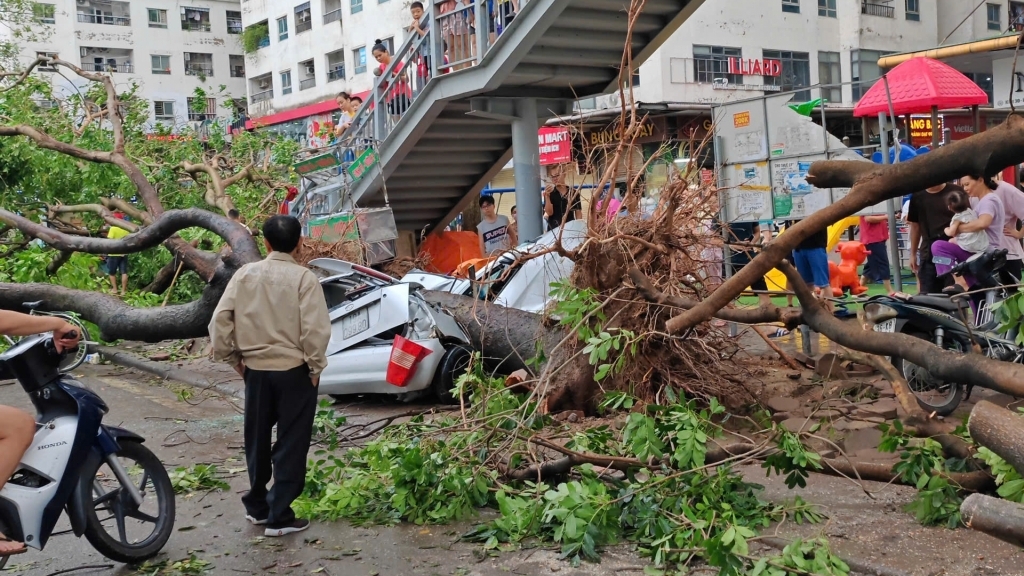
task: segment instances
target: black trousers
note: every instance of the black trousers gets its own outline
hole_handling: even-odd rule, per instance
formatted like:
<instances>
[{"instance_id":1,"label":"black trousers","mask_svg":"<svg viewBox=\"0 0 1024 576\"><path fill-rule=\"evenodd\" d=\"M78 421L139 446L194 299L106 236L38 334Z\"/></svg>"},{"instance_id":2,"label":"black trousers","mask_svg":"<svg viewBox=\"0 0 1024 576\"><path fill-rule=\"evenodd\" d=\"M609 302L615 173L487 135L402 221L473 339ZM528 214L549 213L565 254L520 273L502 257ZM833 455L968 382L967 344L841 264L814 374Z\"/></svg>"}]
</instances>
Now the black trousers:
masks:
<instances>
[{"instance_id":1,"label":"black trousers","mask_svg":"<svg viewBox=\"0 0 1024 576\"><path fill-rule=\"evenodd\" d=\"M266 519L271 526L288 523L296 519L290 505L302 492L304 488L307 458L316 408L318 389L312 385L308 367L303 365L287 371L265 371L246 369L244 378L246 386L244 429L246 460L251 489L241 498L248 514L257 519ZM272 444L272 429L277 424L277 442ZM272 476L275 482L268 492L267 485Z\"/></svg>"},{"instance_id":2,"label":"black trousers","mask_svg":"<svg viewBox=\"0 0 1024 576\"><path fill-rule=\"evenodd\" d=\"M938 275L930 254L926 257L921 254L917 276L919 284L919 294L934 294L941 293L943 288L953 284L953 279L951 275L941 279L937 277Z\"/></svg>"}]
</instances>

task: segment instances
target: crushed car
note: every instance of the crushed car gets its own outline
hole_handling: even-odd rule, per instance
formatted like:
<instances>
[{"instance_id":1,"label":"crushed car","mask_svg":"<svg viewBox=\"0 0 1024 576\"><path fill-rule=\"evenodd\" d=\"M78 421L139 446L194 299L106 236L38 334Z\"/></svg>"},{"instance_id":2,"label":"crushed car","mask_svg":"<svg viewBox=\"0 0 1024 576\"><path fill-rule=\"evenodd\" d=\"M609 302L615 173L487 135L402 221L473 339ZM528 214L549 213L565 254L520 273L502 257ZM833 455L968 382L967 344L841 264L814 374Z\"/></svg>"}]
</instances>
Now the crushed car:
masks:
<instances>
[{"instance_id":1,"label":"crushed car","mask_svg":"<svg viewBox=\"0 0 1024 576\"><path fill-rule=\"evenodd\" d=\"M339 399L349 394L389 394L408 401L434 393L441 402L456 403L452 390L459 375L464 374L472 356L469 338L453 317L441 308L427 302L420 294L421 286L398 280L376 270L341 260L323 258L310 261L309 266L321 272L321 282L332 325L332 335L327 351L328 365L320 377L320 393Z\"/></svg>"}]
</instances>

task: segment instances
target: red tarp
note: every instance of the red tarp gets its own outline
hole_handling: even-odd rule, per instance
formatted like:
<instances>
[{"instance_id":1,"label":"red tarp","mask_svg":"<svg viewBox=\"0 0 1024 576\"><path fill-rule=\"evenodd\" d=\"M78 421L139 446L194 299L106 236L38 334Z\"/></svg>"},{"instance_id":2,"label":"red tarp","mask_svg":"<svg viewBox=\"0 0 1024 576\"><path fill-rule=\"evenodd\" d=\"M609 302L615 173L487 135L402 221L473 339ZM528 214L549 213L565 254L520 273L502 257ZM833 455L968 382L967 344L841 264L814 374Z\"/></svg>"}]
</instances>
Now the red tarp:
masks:
<instances>
[{"instance_id":1,"label":"red tarp","mask_svg":"<svg viewBox=\"0 0 1024 576\"><path fill-rule=\"evenodd\" d=\"M910 59L897 66L886 74L895 114L900 115L930 112L933 106L943 109L957 108L988 103L988 98L985 92L966 76L943 62L928 58L921 57ZM890 112L886 91L886 82L880 78L860 100L854 110L854 117L876 116L882 112Z\"/></svg>"}]
</instances>

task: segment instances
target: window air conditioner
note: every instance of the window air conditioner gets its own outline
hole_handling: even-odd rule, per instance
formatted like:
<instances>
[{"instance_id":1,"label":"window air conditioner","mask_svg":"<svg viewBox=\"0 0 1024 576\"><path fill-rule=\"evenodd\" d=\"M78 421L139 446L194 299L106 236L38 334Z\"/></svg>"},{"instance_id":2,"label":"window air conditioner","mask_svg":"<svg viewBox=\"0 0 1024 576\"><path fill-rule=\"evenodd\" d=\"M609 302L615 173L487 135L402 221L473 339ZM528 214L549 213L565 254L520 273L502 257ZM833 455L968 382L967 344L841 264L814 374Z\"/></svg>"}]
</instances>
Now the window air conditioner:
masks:
<instances>
[{"instance_id":1,"label":"window air conditioner","mask_svg":"<svg viewBox=\"0 0 1024 576\"><path fill-rule=\"evenodd\" d=\"M259 82L259 88L264 89L269 88L270 86L270 81L265 79Z\"/></svg>"},{"instance_id":2,"label":"window air conditioner","mask_svg":"<svg viewBox=\"0 0 1024 576\"><path fill-rule=\"evenodd\" d=\"M314 65L307 65L305 68L308 75L314 75L315 73L315 69Z\"/></svg>"}]
</instances>

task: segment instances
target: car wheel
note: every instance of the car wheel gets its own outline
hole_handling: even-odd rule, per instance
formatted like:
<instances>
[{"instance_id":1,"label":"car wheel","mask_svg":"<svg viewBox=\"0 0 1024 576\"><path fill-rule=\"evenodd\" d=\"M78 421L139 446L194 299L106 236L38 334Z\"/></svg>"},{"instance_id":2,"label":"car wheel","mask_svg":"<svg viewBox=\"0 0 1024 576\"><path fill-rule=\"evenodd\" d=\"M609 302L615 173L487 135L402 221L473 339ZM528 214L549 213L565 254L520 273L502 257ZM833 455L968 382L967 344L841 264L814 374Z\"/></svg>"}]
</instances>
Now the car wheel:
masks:
<instances>
[{"instance_id":1,"label":"car wheel","mask_svg":"<svg viewBox=\"0 0 1024 576\"><path fill-rule=\"evenodd\" d=\"M472 351L464 346L456 345L446 350L435 372L432 385L438 399L441 403L451 405L459 403L459 399L453 395L452 391L458 378L464 374L469 365L472 358Z\"/></svg>"}]
</instances>

